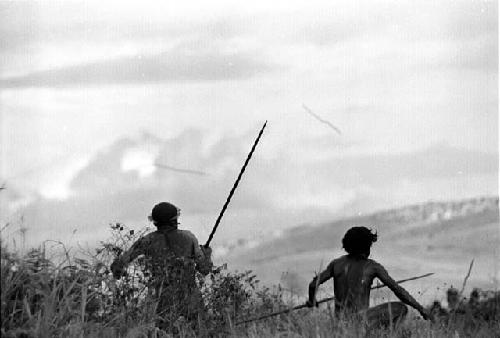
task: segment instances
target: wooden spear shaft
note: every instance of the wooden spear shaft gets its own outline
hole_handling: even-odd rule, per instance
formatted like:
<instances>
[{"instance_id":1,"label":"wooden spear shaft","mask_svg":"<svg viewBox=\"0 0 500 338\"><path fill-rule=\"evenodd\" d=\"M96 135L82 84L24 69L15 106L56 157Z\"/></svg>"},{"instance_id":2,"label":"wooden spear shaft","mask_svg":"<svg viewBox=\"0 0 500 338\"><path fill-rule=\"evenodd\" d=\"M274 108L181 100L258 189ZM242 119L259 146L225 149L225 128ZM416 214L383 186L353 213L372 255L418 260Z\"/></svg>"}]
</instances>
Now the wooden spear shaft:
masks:
<instances>
[{"instance_id":1,"label":"wooden spear shaft","mask_svg":"<svg viewBox=\"0 0 500 338\"><path fill-rule=\"evenodd\" d=\"M244 163L234 184L219 215L211 232L207 241L204 246L208 248L210 244L221 220L239 183L245 170L262 135L267 124L266 120L258 135Z\"/></svg>"},{"instance_id":2,"label":"wooden spear shaft","mask_svg":"<svg viewBox=\"0 0 500 338\"><path fill-rule=\"evenodd\" d=\"M271 313L254 318L237 322L236 325L247 323L267 318L290 312L296 310L308 307L308 304L301 304L301 305ZM409 278L396 281L398 284L427 277L432 275L435 273L428 273L423 275ZM329 297L316 302L316 304L319 304L331 301L335 299L335 297ZM383 284L372 287L371 290L382 288L388 285Z\"/></svg>"}]
</instances>

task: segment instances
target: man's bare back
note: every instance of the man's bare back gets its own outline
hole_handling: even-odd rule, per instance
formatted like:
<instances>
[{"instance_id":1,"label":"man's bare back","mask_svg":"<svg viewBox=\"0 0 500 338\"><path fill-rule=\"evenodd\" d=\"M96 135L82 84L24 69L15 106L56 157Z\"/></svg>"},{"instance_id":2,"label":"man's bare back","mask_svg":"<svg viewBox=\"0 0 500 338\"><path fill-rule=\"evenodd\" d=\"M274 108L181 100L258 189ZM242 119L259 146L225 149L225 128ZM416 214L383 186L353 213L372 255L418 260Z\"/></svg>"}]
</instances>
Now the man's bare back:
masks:
<instances>
[{"instance_id":1,"label":"man's bare back","mask_svg":"<svg viewBox=\"0 0 500 338\"><path fill-rule=\"evenodd\" d=\"M381 264L369 258L371 245L377 240L377 235L364 227L354 227L347 232L342 241L344 248L349 253L334 260L316 277L309 283L309 295L308 306L314 306L316 287L333 277L335 297L335 314L358 314L363 313L374 322L380 322L380 319L391 316L389 322L402 319L407 313L406 307L401 303L393 302L380 305L374 308L369 308L370 290L374 279L377 278L391 289L402 302L416 309L424 318L429 318L426 310L403 288L392 278Z\"/></svg>"},{"instance_id":2,"label":"man's bare back","mask_svg":"<svg viewBox=\"0 0 500 338\"><path fill-rule=\"evenodd\" d=\"M315 292L316 283L321 284L327 280L333 278L336 301L336 310L341 311L356 312L368 309L370 296L370 290L374 279L377 278L386 285L405 303L419 310L421 306L412 296L393 279L389 275L386 270L382 265L371 259L366 258L361 255L345 255L332 261L328 266L319 276L319 280L314 279L310 284L310 291Z\"/></svg>"}]
</instances>

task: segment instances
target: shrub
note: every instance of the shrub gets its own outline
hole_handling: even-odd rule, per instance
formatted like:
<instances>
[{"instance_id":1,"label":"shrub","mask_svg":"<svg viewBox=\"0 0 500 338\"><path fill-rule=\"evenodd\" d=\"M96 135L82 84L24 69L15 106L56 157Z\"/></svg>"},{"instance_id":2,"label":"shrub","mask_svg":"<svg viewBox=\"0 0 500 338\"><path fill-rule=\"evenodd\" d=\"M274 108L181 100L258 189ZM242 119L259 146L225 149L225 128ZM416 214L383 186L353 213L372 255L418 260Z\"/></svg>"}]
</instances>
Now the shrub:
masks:
<instances>
[{"instance_id":1,"label":"shrub","mask_svg":"<svg viewBox=\"0 0 500 338\"><path fill-rule=\"evenodd\" d=\"M111 262L149 229L144 229L137 233L120 224L112 224L110 240L104 242L94 251L72 256L65 250L58 264L48 258L44 249L33 249L22 257L2 246L1 277L1 307L2 333L7 335L22 332L30 336L64 336L76 334L90 335L105 332L113 336L122 336L133 330L137 332L157 332L159 300L153 287L157 284L152 275L146 258L137 258L128 268L121 280L115 280L108 268ZM168 318L168 325L161 327L169 332L185 335L195 335L203 329L203 334L210 335L228 331L238 316L254 314L275 307L279 298L267 289L259 287L255 276L250 272L230 272L224 264L213 269L207 278L197 274L196 284L203 295L204 303L199 304L204 325L191 318L185 318L178 307L170 306L161 314L163 318Z\"/></svg>"},{"instance_id":2,"label":"shrub","mask_svg":"<svg viewBox=\"0 0 500 338\"><path fill-rule=\"evenodd\" d=\"M236 272L229 271L226 265L216 267L205 277L197 274L196 285L203 297L195 318L186 317L180 307L170 306L159 317L158 310L161 300L154 288L156 282L150 272L147 260L142 257L134 261L120 280L114 279L108 268L110 263L149 229L134 232L122 224L112 224L110 240L101 243L97 249L72 256L62 245L63 251L59 257L49 258L44 248L34 249L23 255L7 249L2 242L1 259L1 337L70 337L74 336L125 337L165 337L172 334L183 337L206 336L231 336L254 337L274 336L339 337L356 337L367 335L360 324L354 321L336 319L330 306L314 309L306 309L242 325L235 324L240 321L287 308L280 286L271 289L261 286L252 271ZM488 337L500 334L499 320L500 293L477 290L478 296L462 304L461 310L451 313L443 309L443 319L433 324L420 320L410 319L395 330L382 329L368 334L375 337L410 337L431 336L435 337L478 336Z\"/></svg>"}]
</instances>

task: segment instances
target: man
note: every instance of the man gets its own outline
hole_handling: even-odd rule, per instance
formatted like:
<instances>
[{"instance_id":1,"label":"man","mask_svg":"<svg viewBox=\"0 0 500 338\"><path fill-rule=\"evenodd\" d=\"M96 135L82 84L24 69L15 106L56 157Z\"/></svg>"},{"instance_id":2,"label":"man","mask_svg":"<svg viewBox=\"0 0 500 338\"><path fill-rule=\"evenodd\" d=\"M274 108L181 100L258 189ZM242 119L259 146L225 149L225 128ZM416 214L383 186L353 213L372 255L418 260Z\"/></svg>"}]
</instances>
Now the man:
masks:
<instances>
[{"instance_id":1,"label":"man","mask_svg":"<svg viewBox=\"0 0 500 338\"><path fill-rule=\"evenodd\" d=\"M123 275L127 265L140 256L144 256L144 263L151 276L150 290L159 300L157 312L164 325L173 325L173 321L182 316L189 320L196 320L203 311L203 304L201 293L196 284L196 270L204 275L208 274L212 267L211 254L212 250L199 245L197 239L190 231L178 229L180 209L168 202L162 202L155 205L149 218L157 228L157 230L137 240L130 249L125 252L112 263L111 269L115 278L119 278Z\"/></svg>"},{"instance_id":2,"label":"man","mask_svg":"<svg viewBox=\"0 0 500 338\"><path fill-rule=\"evenodd\" d=\"M440 301L436 300L434 300L432 304L429 308L428 310L433 318L438 319L445 318L448 314L448 312L442 306Z\"/></svg>"},{"instance_id":3,"label":"man","mask_svg":"<svg viewBox=\"0 0 500 338\"><path fill-rule=\"evenodd\" d=\"M448 309L450 313L457 312L462 312L461 309L461 303L459 290L453 287L450 287L447 291L447 297Z\"/></svg>"},{"instance_id":4,"label":"man","mask_svg":"<svg viewBox=\"0 0 500 338\"><path fill-rule=\"evenodd\" d=\"M315 299L316 287L332 277L334 282L335 304L335 313L339 316L361 316L366 318L369 327L382 326L387 326L402 320L406 315L408 310L404 303L413 307L426 319L430 318L428 312L403 288L390 276L382 265L369 258L371 246L377 239L377 234L364 227L353 227L347 231L342 241L343 246L347 254L331 262L326 269L313 279L309 285L309 295L308 306L312 307L316 303ZM369 308L370 291L372 283L376 277L390 288L402 302L390 302Z\"/></svg>"}]
</instances>

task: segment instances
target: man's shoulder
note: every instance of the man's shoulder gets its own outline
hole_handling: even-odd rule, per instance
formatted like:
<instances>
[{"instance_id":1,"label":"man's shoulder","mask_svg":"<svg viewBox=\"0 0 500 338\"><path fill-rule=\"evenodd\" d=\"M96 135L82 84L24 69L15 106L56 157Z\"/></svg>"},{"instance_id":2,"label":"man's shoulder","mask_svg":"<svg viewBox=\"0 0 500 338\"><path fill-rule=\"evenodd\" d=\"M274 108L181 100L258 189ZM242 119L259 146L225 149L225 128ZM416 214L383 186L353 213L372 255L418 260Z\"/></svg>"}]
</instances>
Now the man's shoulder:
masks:
<instances>
[{"instance_id":1,"label":"man's shoulder","mask_svg":"<svg viewBox=\"0 0 500 338\"><path fill-rule=\"evenodd\" d=\"M197 243L197 239L196 237L191 231L182 229L177 229L175 232L177 236L179 236L183 238L188 239L192 241L196 241Z\"/></svg>"},{"instance_id":2,"label":"man's shoulder","mask_svg":"<svg viewBox=\"0 0 500 338\"><path fill-rule=\"evenodd\" d=\"M133 243L130 249L130 250L135 251L139 250L140 251L145 249L151 246L155 241L158 235L156 231L144 235L142 236Z\"/></svg>"},{"instance_id":3,"label":"man's shoulder","mask_svg":"<svg viewBox=\"0 0 500 338\"><path fill-rule=\"evenodd\" d=\"M375 260L373 259L368 258L367 261L370 263L368 264L379 265L381 266L381 264Z\"/></svg>"},{"instance_id":4,"label":"man's shoulder","mask_svg":"<svg viewBox=\"0 0 500 338\"><path fill-rule=\"evenodd\" d=\"M372 259L366 258L359 259L361 258L357 257L354 257L347 254L346 254L332 260L329 265L336 264L351 263L354 261L362 263L365 262L372 265L382 265Z\"/></svg>"},{"instance_id":5,"label":"man's shoulder","mask_svg":"<svg viewBox=\"0 0 500 338\"><path fill-rule=\"evenodd\" d=\"M343 255L341 256L336 258L332 260L330 264L341 263L347 260L348 259L348 255Z\"/></svg>"},{"instance_id":6,"label":"man's shoulder","mask_svg":"<svg viewBox=\"0 0 500 338\"><path fill-rule=\"evenodd\" d=\"M176 232L185 236L194 237L196 236L190 231L185 229L177 229Z\"/></svg>"},{"instance_id":7,"label":"man's shoulder","mask_svg":"<svg viewBox=\"0 0 500 338\"><path fill-rule=\"evenodd\" d=\"M141 237L137 242L141 244L145 244L154 242L158 237L160 235L158 231L153 231Z\"/></svg>"},{"instance_id":8,"label":"man's shoulder","mask_svg":"<svg viewBox=\"0 0 500 338\"><path fill-rule=\"evenodd\" d=\"M384 266L375 260L371 259L367 259L369 266L377 270L385 270Z\"/></svg>"},{"instance_id":9,"label":"man's shoulder","mask_svg":"<svg viewBox=\"0 0 500 338\"><path fill-rule=\"evenodd\" d=\"M343 255L343 256L338 257L332 260L329 264L327 268L333 271L334 267L338 267L342 266L345 262L347 255Z\"/></svg>"}]
</instances>

